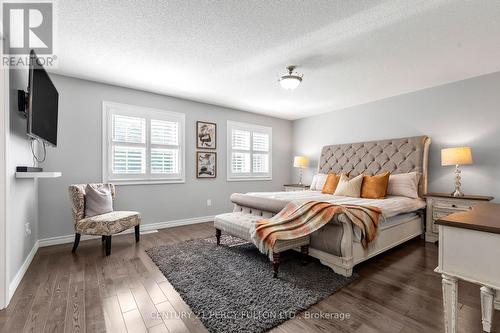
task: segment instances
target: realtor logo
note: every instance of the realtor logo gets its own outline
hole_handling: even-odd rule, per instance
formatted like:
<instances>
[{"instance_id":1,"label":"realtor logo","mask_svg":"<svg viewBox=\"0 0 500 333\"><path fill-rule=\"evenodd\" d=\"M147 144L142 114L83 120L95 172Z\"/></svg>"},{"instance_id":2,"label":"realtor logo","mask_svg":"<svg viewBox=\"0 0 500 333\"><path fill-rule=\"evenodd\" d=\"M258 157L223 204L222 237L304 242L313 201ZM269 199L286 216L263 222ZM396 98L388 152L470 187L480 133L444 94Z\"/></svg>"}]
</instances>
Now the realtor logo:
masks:
<instances>
[{"instance_id":1,"label":"realtor logo","mask_svg":"<svg viewBox=\"0 0 500 333\"><path fill-rule=\"evenodd\" d=\"M52 54L53 50L53 22L52 18L53 10L52 3L3 3L3 29L5 36L3 48L4 54L17 55L28 55L32 49L39 55L46 54Z\"/></svg>"}]
</instances>

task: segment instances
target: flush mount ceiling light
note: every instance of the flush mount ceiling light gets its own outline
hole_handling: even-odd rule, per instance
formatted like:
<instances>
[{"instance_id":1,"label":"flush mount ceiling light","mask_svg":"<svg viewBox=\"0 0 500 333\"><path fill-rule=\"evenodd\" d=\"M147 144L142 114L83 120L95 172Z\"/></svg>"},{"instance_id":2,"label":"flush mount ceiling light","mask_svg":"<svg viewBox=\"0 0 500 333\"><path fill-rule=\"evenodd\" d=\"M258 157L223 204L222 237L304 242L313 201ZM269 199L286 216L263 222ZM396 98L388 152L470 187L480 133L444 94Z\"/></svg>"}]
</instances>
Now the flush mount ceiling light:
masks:
<instances>
[{"instance_id":1,"label":"flush mount ceiling light","mask_svg":"<svg viewBox=\"0 0 500 333\"><path fill-rule=\"evenodd\" d=\"M296 73L293 72L296 66L290 65L291 66L287 66L288 74L286 75L281 76L279 80L281 87L287 90L293 90L298 87L302 80L303 75L299 75L299 74L295 72Z\"/></svg>"}]
</instances>

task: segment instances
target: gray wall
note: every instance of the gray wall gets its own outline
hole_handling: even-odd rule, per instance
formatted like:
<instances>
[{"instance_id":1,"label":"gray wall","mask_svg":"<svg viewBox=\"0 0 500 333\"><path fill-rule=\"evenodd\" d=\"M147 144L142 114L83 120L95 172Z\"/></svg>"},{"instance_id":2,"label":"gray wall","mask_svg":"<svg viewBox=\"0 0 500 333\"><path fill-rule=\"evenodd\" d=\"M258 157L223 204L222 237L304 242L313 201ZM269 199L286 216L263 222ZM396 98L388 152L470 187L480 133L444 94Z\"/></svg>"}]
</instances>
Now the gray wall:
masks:
<instances>
[{"instance_id":1,"label":"gray wall","mask_svg":"<svg viewBox=\"0 0 500 333\"><path fill-rule=\"evenodd\" d=\"M9 73L9 133L7 145L7 183L8 189L7 198L8 202L7 207L7 236L8 280L12 282L37 240L38 236L37 201L37 181L33 179L15 179L15 173L16 166L22 165L29 166L33 165L32 155L29 146L29 141L26 134L26 119L20 116L17 105L17 89L21 89L26 90L28 78L28 74L27 70L11 69ZM32 233L29 235L25 235L25 223L29 223Z\"/></svg>"},{"instance_id":2,"label":"gray wall","mask_svg":"<svg viewBox=\"0 0 500 333\"><path fill-rule=\"evenodd\" d=\"M466 193L493 195L500 199L500 183L497 179L500 161L500 73L488 75L378 101L296 121L291 122L225 108L140 91L61 76L51 75L60 93L59 146L55 149L49 148L47 162L43 165L46 170L62 171L63 176L57 179L41 180L39 186L39 239L72 234L73 233L67 190L68 184L101 181L101 102L105 100L157 108L186 113L186 184L119 186L116 209L134 209L142 212L144 224L211 215L231 210L229 195L234 192L279 190L284 183L297 179L295 169L290 168L292 156L290 142L293 142L293 152L311 157L312 167L305 171L305 178L308 183L314 172L321 147L326 144L341 143L427 134L433 138L430 157L430 190L449 192L453 185L452 167L441 167L440 162L440 148L461 145L471 145L476 164L463 167L463 188ZM227 119L265 125L273 127L273 181L226 182L226 123ZM196 180L195 175L195 120L215 121L218 125L218 175L216 180ZM206 207L206 199L212 199L213 207Z\"/></svg>"},{"instance_id":3,"label":"gray wall","mask_svg":"<svg viewBox=\"0 0 500 333\"><path fill-rule=\"evenodd\" d=\"M104 100L186 113L186 184L136 185L118 186L115 206L117 210L136 210L142 213L144 224L207 216L233 210L228 197L234 192L279 190L283 184L289 182L291 173L290 166L292 162L291 146L292 134L292 123L288 121L186 100L57 75L50 74L59 92L59 131L57 148L48 148L48 157L43 166L46 171L62 171L62 178L41 180L39 186L39 239L74 234L67 191L68 185L75 183L101 182L102 112L102 101ZM273 181L226 182L226 123L228 119L273 127ZM195 123L198 119L217 123L217 150L218 166L216 179L195 179ZM212 207L207 207L206 199L212 199Z\"/></svg>"},{"instance_id":4,"label":"gray wall","mask_svg":"<svg viewBox=\"0 0 500 333\"><path fill-rule=\"evenodd\" d=\"M332 144L420 135L425 134L432 138L430 157L430 191L451 192L453 185L453 167L441 167L440 162L440 148L464 145L472 146L475 164L462 167L463 187L464 193L473 194L493 195L500 201L500 73L487 75L386 99L295 121L293 125L293 145L294 153L309 156L313 161L312 165L305 173L306 182L310 181L315 170L321 147L328 144Z\"/></svg>"}]
</instances>

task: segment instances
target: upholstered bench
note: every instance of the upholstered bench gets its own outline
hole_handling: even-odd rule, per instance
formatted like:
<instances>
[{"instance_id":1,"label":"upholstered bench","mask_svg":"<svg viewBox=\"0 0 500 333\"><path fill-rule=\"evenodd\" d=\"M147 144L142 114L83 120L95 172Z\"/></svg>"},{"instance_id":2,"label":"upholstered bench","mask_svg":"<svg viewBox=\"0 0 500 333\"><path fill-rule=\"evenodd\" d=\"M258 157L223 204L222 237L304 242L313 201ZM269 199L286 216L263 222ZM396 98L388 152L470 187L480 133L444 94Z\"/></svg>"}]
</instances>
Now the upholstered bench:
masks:
<instances>
[{"instance_id":1,"label":"upholstered bench","mask_svg":"<svg viewBox=\"0 0 500 333\"><path fill-rule=\"evenodd\" d=\"M220 240L222 231L232 236L240 238L249 242L252 242L250 232L251 226L264 217L242 212L232 212L215 216L214 225L216 231L217 245L220 245ZM272 255L271 255L273 267L273 276L277 277L280 261L280 253L292 249L300 248L305 260L306 260L308 253L308 249L310 241L309 236L306 236L295 239L289 240L277 240Z\"/></svg>"}]
</instances>

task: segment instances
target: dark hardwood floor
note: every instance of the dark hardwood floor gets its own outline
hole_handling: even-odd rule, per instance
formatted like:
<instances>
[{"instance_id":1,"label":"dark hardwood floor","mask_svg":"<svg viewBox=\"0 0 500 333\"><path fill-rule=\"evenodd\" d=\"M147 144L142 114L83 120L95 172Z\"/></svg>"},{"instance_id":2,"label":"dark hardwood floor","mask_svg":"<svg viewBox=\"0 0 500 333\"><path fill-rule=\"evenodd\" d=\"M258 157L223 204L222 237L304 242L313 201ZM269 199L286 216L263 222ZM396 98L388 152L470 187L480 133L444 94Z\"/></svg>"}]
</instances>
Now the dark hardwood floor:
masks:
<instances>
[{"instance_id":1,"label":"dark hardwood floor","mask_svg":"<svg viewBox=\"0 0 500 333\"><path fill-rule=\"evenodd\" d=\"M208 223L161 230L157 233L142 235L140 243L136 244L133 234L113 236L112 255L106 258L100 240L82 241L75 255L71 254L71 244L46 247L39 250L7 309L0 311L0 332L138 332L208 332L145 253L144 249L160 245L213 235L213 226ZM360 278L295 318L272 330L276 333L293 332L443 332L441 289L441 278L433 270L437 264L437 246L415 239L354 268ZM459 332L481 332L479 286L461 282L459 292ZM334 313L350 313L349 320L326 318ZM180 316L159 317L152 314L180 312ZM494 331L500 331L500 315L494 319Z\"/></svg>"}]
</instances>

